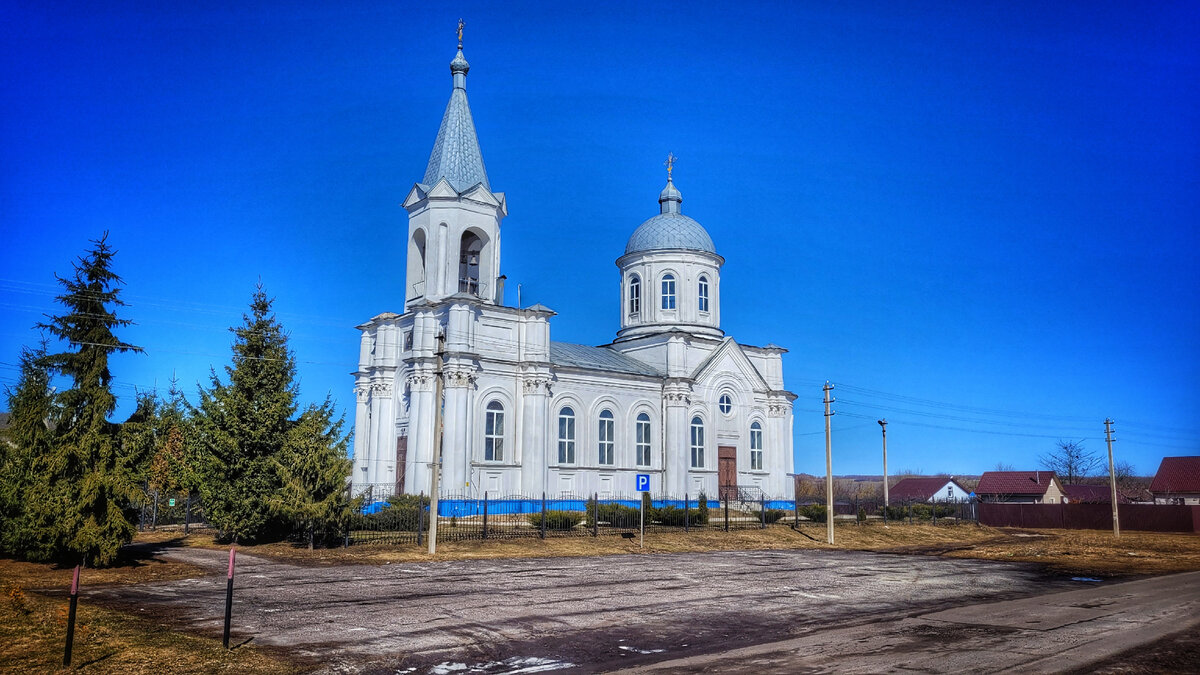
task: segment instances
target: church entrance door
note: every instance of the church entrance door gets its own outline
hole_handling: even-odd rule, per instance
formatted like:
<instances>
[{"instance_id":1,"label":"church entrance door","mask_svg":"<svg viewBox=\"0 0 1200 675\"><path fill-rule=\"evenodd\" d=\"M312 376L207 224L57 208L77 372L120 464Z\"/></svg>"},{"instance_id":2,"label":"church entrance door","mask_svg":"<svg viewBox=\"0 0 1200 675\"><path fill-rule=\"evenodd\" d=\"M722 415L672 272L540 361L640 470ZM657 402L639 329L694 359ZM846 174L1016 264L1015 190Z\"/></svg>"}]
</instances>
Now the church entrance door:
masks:
<instances>
[{"instance_id":1,"label":"church entrance door","mask_svg":"<svg viewBox=\"0 0 1200 675\"><path fill-rule=\"evenodd\" d=\"M396 459L396 474L395 490L396 494L403 494L404 490L405 482L407 451L407 436L401 436L397 438Z\"/></svg>"},{"instance_id":2,"label":"church entrance door","mask_svg":"<svg viewBox=\"0 0 1200 675\"><path fill-rule=\"evenodd\" d=\"M737 484L736 447L720 446L718 450L718 481L720 500L737 499Z\"/></svg>"}]
</instances>

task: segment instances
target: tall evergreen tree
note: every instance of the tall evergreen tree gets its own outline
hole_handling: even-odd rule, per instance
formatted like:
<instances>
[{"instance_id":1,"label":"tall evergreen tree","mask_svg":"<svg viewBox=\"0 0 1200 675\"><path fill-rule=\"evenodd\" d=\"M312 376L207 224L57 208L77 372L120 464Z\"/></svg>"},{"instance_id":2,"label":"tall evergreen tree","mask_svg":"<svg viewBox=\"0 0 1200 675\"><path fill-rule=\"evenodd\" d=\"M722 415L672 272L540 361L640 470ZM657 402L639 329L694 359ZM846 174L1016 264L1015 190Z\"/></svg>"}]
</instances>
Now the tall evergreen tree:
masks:
<instances>
[{"instance_id":1,"label":"tall evergreen tree","mask_svg":"<svg viewBox=\"0 0 1200 675\"><path fill-rule=\"evenodd\" d=\"M166 399L159 403L156 421L155 449L150 465L147 481L152 490L192 493L197 487L194 463L194 448L187 403L177 385L177 381L173 379Z\"/></svg>"},{"instance_id":2,"label":"tall evergreen tree","mask_svg":"<svg viewBox=\"0 0 1200 675\"><path fill-rule=\"evenodd\" d=\"M292 417L296 410L295 360L287 342L287 336L271 311L272 300L267 297L260 282L252 298L249 315L244 315L242 326L234 328L233 364L224 368L229 383L223 382L213 371L210 389L200 391L201 398L196 422L198 441L202 447L202 459L199 467L201 495L209 522L226 538L236 542L260 540L281 534L281 520L271 514L267 501L281 483L274 464L286 446Z\"/></svg>"},{"instance_id":3,"label":"tall evergreen tree","mask_svg":"<svg viewBox=\"0 0 1200 675\"><path fill-rule=\"evenodd\" d=\"M282 484L269 502L272 511L298 526L303 531L311 550L317 537L324 538L339 531L337 526L344 523L352 508L347 485L352 464L346 455L349 437L343 434L344 417L334 418L334 405L328 397L323 405L309 405L289 432L288 445L274 465Z\"/></svg>"},{"instance_id":4,"label":"tall evergreen tree","mask_svg":"<svg viewBox=\"0 0 1200 675\"><path fill-rule=\"evenodd\" d=\"M53 409L53 392L50 381L50 375L45 366L46 344L44 340L37 349L23 348L19 360L19 380L15 387L8 387L6 393L10 414L8 427L0 438L0 550L19 556L34 546L39 534L31 522L27 506L37 497L30 492L41 473L43 459L48 453L52 436L50 426Z\"/></svg>"},{"instance_id":5,"label":"tall evergreen tree","mask_svg":"<svg viewBox=\"0 0 1200 675\"><path fill-rule=\"evenodd\" d=\"M119 297L120 278L110 269L115 252L107 243L107 232L74 265L74 275L68 278L57 277L65 292L56 298L67 309L63 315L51 316L40 327L68 345L66 351L46 355L45 362L51 370L71 379L71 386L57 395L54 436L40 479L38 515L47 536L46 545L30 553L37 558L75 558L86 564L106 565L115 559L120 547L131 540L135 532L131 504L140 497L140 487L136 479L138 459L128 454L119 439L119 426L108 421L116 406L108 360L112 354L141 350L118 339L112 330L131 324L113 311L124 304Z\"/></svg>"}]
</instances>

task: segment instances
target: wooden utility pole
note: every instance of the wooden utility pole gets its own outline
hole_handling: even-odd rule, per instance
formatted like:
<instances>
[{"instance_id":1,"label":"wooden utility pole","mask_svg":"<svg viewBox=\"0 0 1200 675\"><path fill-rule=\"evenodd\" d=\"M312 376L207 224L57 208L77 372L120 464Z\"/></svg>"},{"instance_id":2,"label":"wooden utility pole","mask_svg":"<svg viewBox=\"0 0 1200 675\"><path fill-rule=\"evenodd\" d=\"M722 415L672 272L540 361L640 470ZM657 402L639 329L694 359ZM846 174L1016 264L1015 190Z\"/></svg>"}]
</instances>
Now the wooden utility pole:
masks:
<instances>
[{"instance_id":1,"label":"wooden utility pole","mask_svg":"<svg viewBox=\"0 0 1200 675\"><path fill-rule=\"evenodd\" d=\"M438 334L437 343L435 379L435 408L433 461L431 467L431 491L428 551L431 555L436 553L439 495L439 482L441 465L442 443L443 384L442 373L442 363L444 347L444 334Z\"/></svg>"},{"instance_id":2,"label":"wooden utility pole","mask_svg":"<svg viewBox=\"0 0 1200 675\"><path fill-rule=\"evenodd\" d=\"M834 542L834 515L833 482L831 451L831 425L830 418L834 413L830 411L830 406L833 401L829 395L834 386L827 381L824 386L825 424L827 472L826 481L826 498L827 511L826 515L827 525L827 541L831 546Z\"/></svg>"},{"instance_id":3,"label":"wooden utility pole","mask_svg":"<svg viewBox=\"0 0 1200 675\"><path fill-rule=\"evenodd\" d=\"M1110 418L1105 420L1107 449L1110 475L1111 499L1114 537L1120 538L1118 506L1118 498L1114 463L1112 449L1112 426L1115 422Z\"/></svg>"},{"instance_id":4,"label":"wooden utility pole","mask_svg":"<svg viewBox=\"0 0 1200 675\"><path fill-rule=\"evenodd\" d=\"M881 426L882 432L883 454L883 494L885 509L889 504L889 488L888 483L887 460L886 428L887 424L886 419L880 419L877 423Z\"/></svg>"}]
</instances>

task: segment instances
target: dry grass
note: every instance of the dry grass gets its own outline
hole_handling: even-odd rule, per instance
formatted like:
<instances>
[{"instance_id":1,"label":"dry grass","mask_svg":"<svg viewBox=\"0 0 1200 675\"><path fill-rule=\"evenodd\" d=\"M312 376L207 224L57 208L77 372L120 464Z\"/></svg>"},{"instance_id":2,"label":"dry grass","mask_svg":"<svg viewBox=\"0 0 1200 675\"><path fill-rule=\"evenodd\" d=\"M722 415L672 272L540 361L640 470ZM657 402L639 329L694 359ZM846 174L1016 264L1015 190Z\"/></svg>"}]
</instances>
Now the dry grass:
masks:
<instances>
[{"instance_id":1,"label":"dry grass","mask_svg":"<svg viewBox=\"0 0 1200 675\"><path fill-rule=\"evenodd\" d=\"M99 673L162 673L181 674L222 672L281 673L293 672L293 667L249 646L226 651L217 640L182 634L130 614L103 609L81 602L78 608L72 667ZM61 670L66 629L68 601L64 598L49 598L32 593L25 593L6 580L0 603L0 673L41 673Z\"/></svg>"},{"instance_id":2,"label":"dry grass","mask_svg":"<svg viewBox=\"0 0 1200 675\"><path fill-rule=\"evenodd\" d=\"M1124 532L1118 540L1110 532L1089 530L1005 530L996 540L980 543L969 549L947 552L948 556L1038 563L1057 573L1094 576L1130 576L1155 575L1200 570L1200 534Z\"/></svg>"}]
</instances>

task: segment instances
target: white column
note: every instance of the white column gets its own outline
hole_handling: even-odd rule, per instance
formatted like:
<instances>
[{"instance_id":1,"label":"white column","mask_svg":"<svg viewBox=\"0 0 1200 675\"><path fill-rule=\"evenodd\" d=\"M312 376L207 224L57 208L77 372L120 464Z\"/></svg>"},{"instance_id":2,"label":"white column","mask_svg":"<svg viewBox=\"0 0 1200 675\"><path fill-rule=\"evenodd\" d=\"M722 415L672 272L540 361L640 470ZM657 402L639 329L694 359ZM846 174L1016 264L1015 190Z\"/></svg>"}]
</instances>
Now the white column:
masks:
<instances>
[{"instance_id":1,"label":"white column","mask_svg":"<svg viewBox=\"0 0 1200 675\"><path fill-rule=\"evenodd\" d=\"M469 432L468 421L471 388L474 381L474 373L464 368L457 368L447 372L445 376L445 407L444 424L445 434L442 449L443 476L439 491L445 494L459 494L465 491L470 459L468 445Z\"/></svg>"},{"instance_id":2,"label":"white column","mask_svg":"<svg viewBox=\"0 0 1200 675\"><path fill-rule=\"evenodd\" d=\"M369 435L369 387L364 384L360 384L355 387L356 399L354 438L354 459L352 472L352 482L353 490L356 494L368 481L367 471L363 471L363 467L369 467L369 458L372 451L372 446Z\"/></svg>"},{"instance_id":3,"label":"white column","mask_svg":"<svg viewBox=\"0 0 1200 675\"><path fill-rule=\"evenodd\" d=\"M429 494L431 487L430 465L433 457L434 423L435 412L434 389L434 374L430 371L420 371L409 374L408 381L412 404L409 427L410 431L408 453L411 468L410 481L406 481L406 492L413 494L420 493Z\"/></svg>"},{"instance_id":4,"label":"white column","mask_svg":"<svg viewBox=\"0 0 1200 675\"><path fill-rule=\"evenodd\" d=\"M687 412L690 400L686 385L668 385L664 394L666 405L666 415L664 421L664 489L668 495L683 495L688 489L688 473L690 465L690 433ZM706 436L710 430L706 429Z\"/></svg>"},{"instance_id":5,"label":"white column","mask_svg":"<svg viewBox=\"0 0 1200 675\"><path fill-rule=\"evenodd\" d=\"M523 453L521 465L521 491L528 497L538 496L547 490L546 481L548 462L548 448L552 445L548 428L549 376L535 375L523 377L522 433L523 437Z\"/></svg>"},{"instance_id":6,"label":"white column","mask_svg":"<svg viewBox=\"0 0 1200 675\"><path fill-rule=\"evenodd\" d=\"M768 450L767 464L770 474L767 490L772 497L786 498L792 495L792 491L787 489L787 482L791 464L789 460L792 449L790 430L790 404L785 401L771 401L768 406L770 436Z\"/></svg>"}]
</instances>

